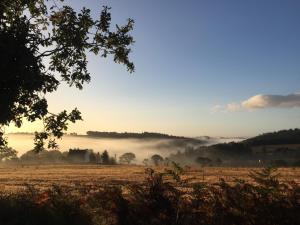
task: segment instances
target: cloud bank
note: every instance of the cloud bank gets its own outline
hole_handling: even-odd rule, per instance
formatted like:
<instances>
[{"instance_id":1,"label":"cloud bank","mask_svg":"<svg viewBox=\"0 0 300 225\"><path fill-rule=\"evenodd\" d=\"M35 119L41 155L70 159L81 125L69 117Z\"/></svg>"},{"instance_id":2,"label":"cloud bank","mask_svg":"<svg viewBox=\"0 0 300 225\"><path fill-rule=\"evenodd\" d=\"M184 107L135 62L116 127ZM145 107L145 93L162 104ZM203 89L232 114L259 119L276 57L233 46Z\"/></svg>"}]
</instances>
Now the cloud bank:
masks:
<instances>
[{"instance_id":1,"label":"cloud bank","mask_svg":"<svg viewBox=\"0 0 300 225\"><path fill-rule=\"evenodd\" d=\"M300 93L293 93L295 94L283 95L263 95L261 94L253 96L246 100L240 103L230 103L224 106L218 105L217 105L212 108L212 112L236 112L241 111L258 109L271 108L289 108L300 107Z\"/></svg>"}]
</instances>

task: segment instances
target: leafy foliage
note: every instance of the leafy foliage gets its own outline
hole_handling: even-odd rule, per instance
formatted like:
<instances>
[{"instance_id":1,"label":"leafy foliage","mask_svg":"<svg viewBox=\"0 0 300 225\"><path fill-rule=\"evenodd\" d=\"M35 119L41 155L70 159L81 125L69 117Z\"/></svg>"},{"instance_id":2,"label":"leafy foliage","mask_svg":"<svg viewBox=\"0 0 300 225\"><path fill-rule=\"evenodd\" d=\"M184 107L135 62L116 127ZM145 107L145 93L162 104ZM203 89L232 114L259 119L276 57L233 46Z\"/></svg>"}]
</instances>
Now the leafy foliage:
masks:
<instances>
[{"instance_id":1,"label":"leafy foliage","mask_svg":"<svg viewBox=\"0 0 300 225\"><path fill-rule=\"evenodd\" d=\"M0 161L13 159L17 158L17 151L10 147L4 147L0 152Z\"/></svg>"},{"instance_id":2,"label":"leafy foliage","mask_svg":"<svg viewBox=\"0 0 300 225\"><path fill-rule=\"evenodd\" d=\"M45 127L45 132L36 135L36 150L42 150L46 139L51 135L59 139L67 128L69 122L73 123L82 119L79 111L75 109L69 113L65 111L55 114L48 112L48 105L45 95L54 91L64 82L81 90L84 84L90 81L91 77L87 69L87 53L91 52L102 57L110 55L116 63L124 64L130 73L134 71L134 64L129 60L130 48L134 41L129 32L133 29L134 21L130 18L124 26L116 26L115 30L111 30L111 15L109 6L103 8L97 20L92 19L90 10L84 7L79 12L75 12L73 8L57 0L52 1L38 0L1 0L0 5L0 68L1 72L0 89L0 124L2 128L12 123L18 127L22 126L23 119L33 122L37 120L43 120ZM48 148L56 148L55 140L51 139ZM6 144L1 131L0 139L0 145L4 146Z\"/></svg>"},{"instance_id":3,"label":"leafy foliage","mask_svg":"<svg viewBox=\"0 0 300 225\"><path fill-rule=\"evenodd\" d=\"M1 195L0 200L0 224L25 225L38 225L42 224L47 225L54 225L52 224L61 225L79 225L83 224L90 225L94 225L91 215L83 203L81 199L76 196L72 196L67 190L62 191L60 188L54 186L50 191L39 192L32 187L28 186L27 190L23 193L7 195Z\"/></svg>"}]
</instances>

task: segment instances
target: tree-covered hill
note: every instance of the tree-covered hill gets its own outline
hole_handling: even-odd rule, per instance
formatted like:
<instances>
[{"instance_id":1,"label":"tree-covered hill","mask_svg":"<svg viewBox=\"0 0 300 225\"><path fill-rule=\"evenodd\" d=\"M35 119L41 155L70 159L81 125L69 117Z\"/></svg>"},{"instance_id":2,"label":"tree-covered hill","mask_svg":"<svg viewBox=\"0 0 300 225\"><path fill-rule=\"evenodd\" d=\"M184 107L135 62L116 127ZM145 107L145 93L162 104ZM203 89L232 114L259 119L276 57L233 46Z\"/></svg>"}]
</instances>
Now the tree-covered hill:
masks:
<instances>
[{"instance_id":1,"label":"tree-covered hill","mask_svg":"<svg viewBox=\"0 0 300 225\"><path fill-rule=\"evenodd\" d=\"M182 152L170 155L169 160L185 165L194 164L217 166L263 166L276 166L280 167L291 166L300 166L300 129L291 129L289 130L283 130L275 132L263 134L240 142L221 143L208 146L201 146L194 148L187 148Z\"/></svg>"},{"instance_id":2,"label":"tree-covered hill","mask_svg":"<svg viewBox=\"0 0 300 225\"><path fill-rule=\"evenodd\" d=\"M165 139L190 139L182 136L175 136L166 134L151 132L144 132L140 133L126 132L118 133L120 132L109 132L93 131L89 131L88 130L87 135L93 137L112 138L146 138Z\"/></svg>"},{"instance_id":3,"label":"tree-covered hill","mask_svg":"<svg viewBox=\"0 0 300 225\"><path fill-rule=\"evenodd\" d=\"M288 130L282 130L275 132L266 133L252 138L246 139L248 140L243 141L243 143L253 146L266 145L274 145L293 144L300 144L300 129L290 129Z\"/></svg>"}]
</instances>

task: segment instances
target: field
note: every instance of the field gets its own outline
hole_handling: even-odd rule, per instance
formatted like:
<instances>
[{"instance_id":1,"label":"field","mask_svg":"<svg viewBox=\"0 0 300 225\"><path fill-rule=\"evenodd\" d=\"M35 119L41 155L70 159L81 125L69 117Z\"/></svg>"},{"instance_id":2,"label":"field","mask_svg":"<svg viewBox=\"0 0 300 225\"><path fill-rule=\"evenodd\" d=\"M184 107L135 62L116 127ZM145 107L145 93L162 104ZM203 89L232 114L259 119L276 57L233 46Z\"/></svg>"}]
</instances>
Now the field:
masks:
<instances>
[{"instance_id":1,"label":"field","mask_svg":"<svg viewBox=\"0 0 300 225\"><path fill-rule=\"evenodd\" d=\"M202 168L185 168L183 175L180 168L176 166L165 175L161 172L171 168L161 167L155 167L155 172L149 168L145 174L146 167L133 165L129 166L120 165L112 166L82 165L46 165L34 166L25 165L21 166L0 167L0 224L25 225L71 225L159 225L163 224L176 225L262 225L296 225L300 224L299 212L300 208L300 168L283 168L276 171L270 168L261 168L249 178L248 173L254 168L218 168L214 167ZM274 176L277 172L281 174L278 179ZM288 182L294 180L298 183Z\"/></svg>"},{"instance_id":2,"label":"field","mask_svg":"<svg viewBox=\"0 0 300 225\"><path fill-rule=\"evenodd\" d=\"M0 166L0 191L5 192L13 192L24 189L24 187L28 184L38 189L46 189L54 185L58 185L70 187L83 186L89 187L90 186L122 185L136 183L142 183L145 179L145 169L148 167L132 165L128 166L124 165L110 166L84 165L25 165L21 166ZM183 176L184 179L189 179L190 183L203 181L211 184L218 181L222 178L226 181L230 183L236 178L249 180L248 174L254 168L233 168L219 167L193 168L187 168ZM277 171L280 173L279 179L283 181L289 181L293 180L300 184L300 168L282 168ZM155 171L164 171L165 167L154 167Z\"/></svg>"}]
</instances>

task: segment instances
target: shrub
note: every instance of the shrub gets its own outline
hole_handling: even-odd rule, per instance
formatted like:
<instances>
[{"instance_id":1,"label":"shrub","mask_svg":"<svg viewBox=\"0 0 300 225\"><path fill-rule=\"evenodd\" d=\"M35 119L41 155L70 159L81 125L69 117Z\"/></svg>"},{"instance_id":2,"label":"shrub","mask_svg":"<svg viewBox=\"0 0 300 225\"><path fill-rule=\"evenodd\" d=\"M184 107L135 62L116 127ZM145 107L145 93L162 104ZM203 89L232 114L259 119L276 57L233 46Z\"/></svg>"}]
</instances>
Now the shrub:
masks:
<instances>
[{"instance_id":1,"label":"shrub","mask_svg":"<svg viewBox=\"0 0 300 225\"><path fill-rule=\"evenodd\" d=\"M84 206L80 199L68 194L63 191L54 188L45 192L37 192L34 188L29 188L26 192L12 195L0 195L0 224L7 225L5 224L14 225L64 225L92 225L92 217L89 211Z\"/></svg>"}]
</instances>

